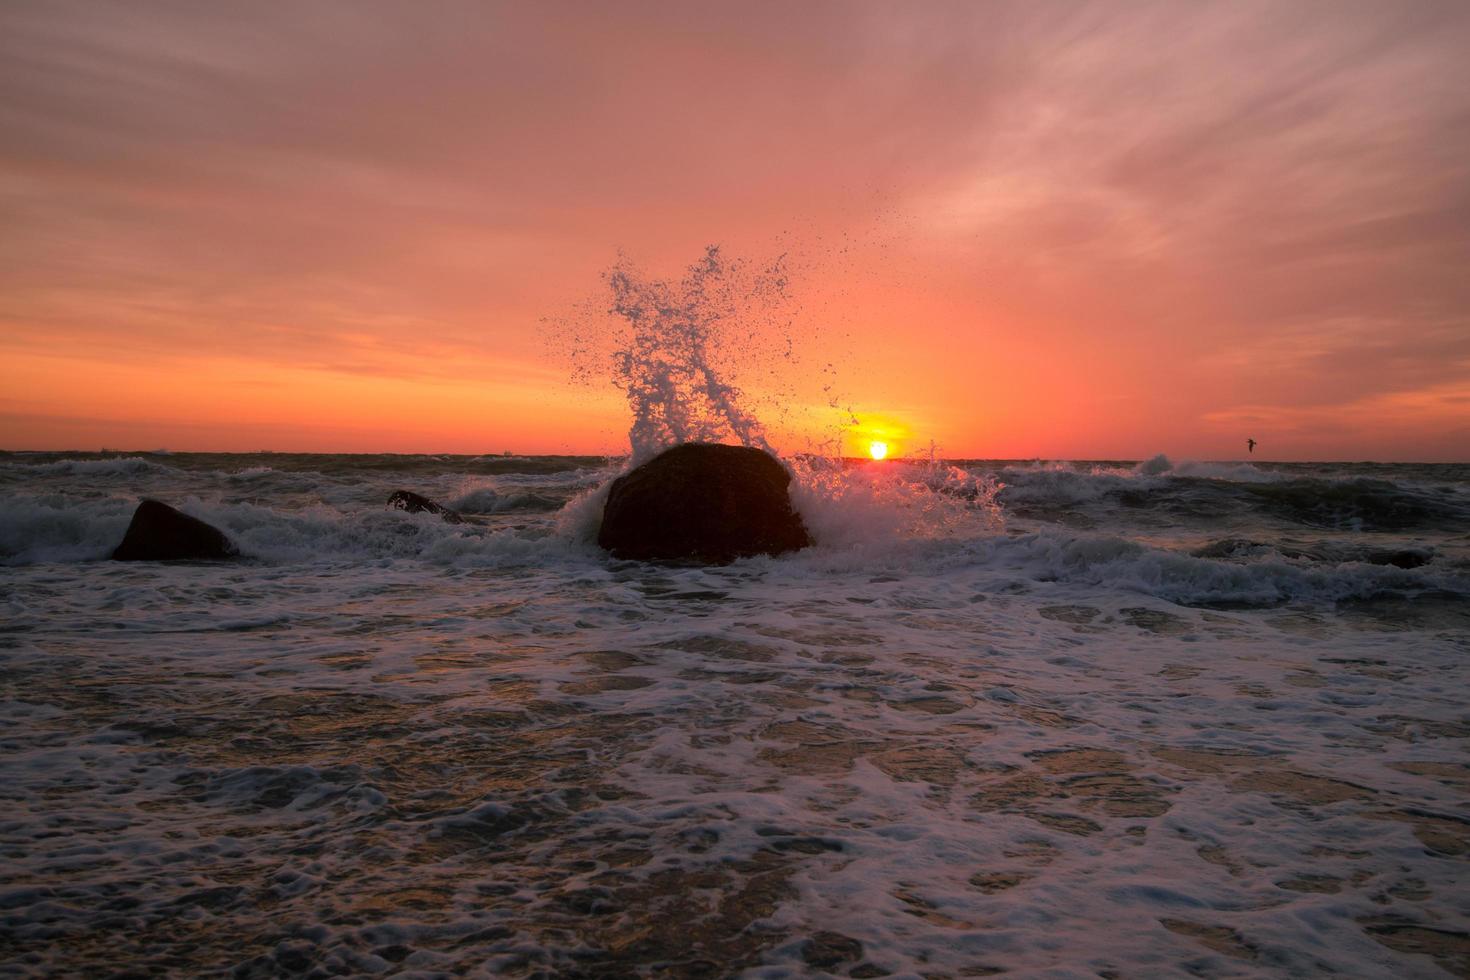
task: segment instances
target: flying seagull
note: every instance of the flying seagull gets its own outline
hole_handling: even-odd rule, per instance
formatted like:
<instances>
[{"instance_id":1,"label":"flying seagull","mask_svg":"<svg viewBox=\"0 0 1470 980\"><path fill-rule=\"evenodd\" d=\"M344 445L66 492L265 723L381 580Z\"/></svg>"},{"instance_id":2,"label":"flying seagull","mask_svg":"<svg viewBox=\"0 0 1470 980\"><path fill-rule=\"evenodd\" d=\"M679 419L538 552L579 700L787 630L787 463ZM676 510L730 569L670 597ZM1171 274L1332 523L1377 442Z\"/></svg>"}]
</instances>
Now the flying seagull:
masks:
<instances>
[{"instance_id":1,"label":"flying seagull","mask_svg":"<svg viewBox=\"0 0 1470 980\"><path fill-rule=\"evenodd\" d=\"M1248 444L1248 452L1253 453L1254 448L1256 444L1256 440L1252 438L1248 438L1247 442Z\"/></svg>"}]
</instances>

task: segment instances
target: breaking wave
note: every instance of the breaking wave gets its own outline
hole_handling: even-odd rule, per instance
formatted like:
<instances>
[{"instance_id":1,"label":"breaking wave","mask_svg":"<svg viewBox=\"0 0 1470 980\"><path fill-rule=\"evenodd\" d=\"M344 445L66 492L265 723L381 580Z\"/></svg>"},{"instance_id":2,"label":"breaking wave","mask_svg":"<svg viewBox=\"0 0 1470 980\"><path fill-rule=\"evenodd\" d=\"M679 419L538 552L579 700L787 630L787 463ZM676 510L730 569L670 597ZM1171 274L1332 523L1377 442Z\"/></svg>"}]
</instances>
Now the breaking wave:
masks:
<instances>
[{"instance_id":1,"label":"breaking wave","mask_svg":"<svg viewBox=\"0 0 1470 980\"><path fill-rule=\"evenodd\" d=\"M1250 538L1220 538L1201 546L1166 547L1121 534L1079 532L1059 526L998 531L997 482L956 467L838 467L827 460L799 459L792 497L817 542L813 549L787 558L752 560L765 574L801 578L867 569L876 574L987 574L994 590L1047 588L1049 583L1141 593L1184 605L1266 607L1297 601L1341 601L1433 595L1470 596L1470 566L1452 550L1423 545L1379 546L1358 539L1320 541L1301 546ZM602 569L607 558L590 544L600 515L601 484L563 510L542 501L533 509L516 497L483 490L476 499L491 512L486 524L450 525L430 514L324 504L282 510L258 503L175 497L182 510L224 529L251 562L273 565L417 562L464 569L527 566ZM107 558L127 527L136 498L121 496L90 497L55 493L12 497L0 513L0 563L11 565L94 561Z\"/></svg>"},{"instance_id":2,"label":"breaking wave","mask_svg":"<svg viewBox=\"0 0 1470 980\"><path fill-rule=\"evenodd\" d=\"M559 510L565 503L565 499L547 494L531 492L516 493L492 488L480 488L468 492L452 499L449 504L450 508L461 513L475 515L520 512L547 512Z\"/></svg>"},{"instance_id":3,"label":"breaking wave","mask_svg":"<svg viewBox=\"0 0 1470 980\"><path fill-rule=\"evenodd\" d=\"M1470 496L1460 467L1411 467L1415 479L1393 479L1322 465L1309 474L1303 464L1269 470L1246 464L1174 463L1161 456L1135 466L1100 464L999 464L994 472L1006 485L997 500L1014 516L1056 521L1078 516L1106 517L1120 509L1159 512L1176 518L1212 522L1267 519L1281 524L1321 529L1368 532L1470 528Z\"/></svg>"},{"instance_id":4,"label":"breaking wave","mask_svg":"<svg viewBox=\"0 0 1470 980\"><path fill-rule=\"evenodd\" d=\"M84 476L94 478L119 477L131 477L143 474L160 474L174 472L173 468L138 457L87 459L65 459L42 463L9 463L7 467L15 471L46 475Z\"/></svg>"},{"instance_id":5,"label":"breaking wave","mask_svg":"<svg viewBox=\"0 0 1470 980\"><path fill-rule=\"evenodd\" d=\"M1270 607L1298 600L1337 602L1392 594L1411 597L1435 592L1470 596L1470 574L1445 564L1428 562L1408 568L1390 563L1374 564L1352 559L1293 560L1271 549L1245 559L1230 560L1151 546L1127 538L1048 531L1014 538L999 539L979 550L983 560L994 567L1008 569L1039 582L1053 581L1125 590L1157 597L1182 605L1210 607Z\"/></svg>"}]
</instances>

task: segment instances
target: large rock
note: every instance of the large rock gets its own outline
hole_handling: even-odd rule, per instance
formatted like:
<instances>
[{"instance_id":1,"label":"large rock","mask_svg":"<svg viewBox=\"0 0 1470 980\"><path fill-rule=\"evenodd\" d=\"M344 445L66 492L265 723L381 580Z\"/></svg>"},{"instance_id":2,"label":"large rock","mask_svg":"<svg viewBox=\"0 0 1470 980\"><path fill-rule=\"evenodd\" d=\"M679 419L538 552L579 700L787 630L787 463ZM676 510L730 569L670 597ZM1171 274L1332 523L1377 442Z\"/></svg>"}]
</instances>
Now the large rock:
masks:
<instances>
[{"instance_id":1,"label":"large rock","mask_svg":"<svg viewBox=\"0 0 1470 980\"><path fill-rule=\"evenodd\" d=\"M390 494L387 503L388 508L400 509L412 513L428 512L439 516L448 523L453 524L465 523L465 519L457 512L414 492L405 490L398 490Z\"/></svg>"},{"instance_id":2,"label":"large rock","mask_svg":"<svg viewBox=\"0 0 1470 980\"><path fill-rule=\"evenodd\" d=\"M122 541L111 556L113 560L126 561L217 560L238 556L238 549L220 530L205 522L187 515L157 500L145 499L138 506Z\"/></svg>"},{"instance_id":3,"label":"large rock","mask_svg":"<svg viewBox=\"0 0 1470 980\"><path fill-rule=\"evenodd\" d=\"M606 501L597 543L618 558L641 560L691 560L718 564L757 554L780 554L809 546L810 538L789 497L790 474L772 455L757 449L715 444L691 443L673 447L614 481Z\"/></svg>"}]
</instances>

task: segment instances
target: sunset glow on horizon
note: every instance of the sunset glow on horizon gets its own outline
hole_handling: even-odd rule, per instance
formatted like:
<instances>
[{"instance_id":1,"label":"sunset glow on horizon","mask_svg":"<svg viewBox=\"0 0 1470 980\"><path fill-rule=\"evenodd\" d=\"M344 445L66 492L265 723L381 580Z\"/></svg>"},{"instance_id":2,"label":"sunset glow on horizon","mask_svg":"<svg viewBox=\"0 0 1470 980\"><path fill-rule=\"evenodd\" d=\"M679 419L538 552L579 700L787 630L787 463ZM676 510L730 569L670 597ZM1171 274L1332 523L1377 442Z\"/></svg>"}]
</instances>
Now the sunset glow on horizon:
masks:
<instances>
[{"instance_id":1,"label":"sunset glow on horizon","mask_svg":"<svg viewBox=\"0 0 1470 980\"><path fill-rule=\"evenodd\" d=\"M117 5L84 1L6 4L0 15L0 378L0 450L73 449L617 454L627 451L628 403L613 386L578 385L545 324L583 306L607 306L605 274L619 260L674 278L710 244L753 262L791 256L791 377L748 394L795 406L790 418L766 420L778 449L908 454L928 444L949 457L1143 459L1158 453L1202 459L1269 459L1465 460L1470 442L1470 89L1470 8L1456 3L1142 4L749 4L717 9L648 2L613 7L449 4L429 15L411 4Z\"/></svg>"}]
</instances>

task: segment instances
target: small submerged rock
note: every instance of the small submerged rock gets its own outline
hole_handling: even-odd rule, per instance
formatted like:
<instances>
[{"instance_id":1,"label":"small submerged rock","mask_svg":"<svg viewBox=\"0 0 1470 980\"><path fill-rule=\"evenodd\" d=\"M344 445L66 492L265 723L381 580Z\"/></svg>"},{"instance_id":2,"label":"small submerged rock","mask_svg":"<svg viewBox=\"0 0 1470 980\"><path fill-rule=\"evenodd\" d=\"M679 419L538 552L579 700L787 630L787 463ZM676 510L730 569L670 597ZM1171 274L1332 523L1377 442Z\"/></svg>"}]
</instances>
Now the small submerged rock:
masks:
<instances>
[{"instance_id":1,"label":"small submerged rock","mask_svg":"<svg viewBox=\"0 0 1470 980\"><path fill-rule=\"evenodd\" d=\"M113 561L219 560L236 557L239 550L220 530L205 522L185 514L157 500L144 499L140 503L120 544L111 555Z\"/></svg>"},{"instance_id":2,"label":"small submerged rock","mask_svg":"<svg viewBox=\"0 0 1470 980\"><path fill-rule=\"evenodd\" d=\"M465 519L457 512L441 505L419 494L405 490L398 490L391 493L386 503L389 508L404 510L410 513L428 512L439 516L449 524L465 524Z\"/></svg>"},{"instance_id":3,"label":"small submerged rock","mask_svg":"<svg viewBox=\"0 0 1470 980\"><path fill-rule=\"evenodd\" d=\"M812 543L804 525L792 507L788 489L791 476L771 454L755 448L705 443L689 443L673 447L614 481L607 497L597 543L618 558L640 560L690 560L708 563L725 563L739 558L763 554L776 555L806 547Z\"/></svg>"}]
</instances>

